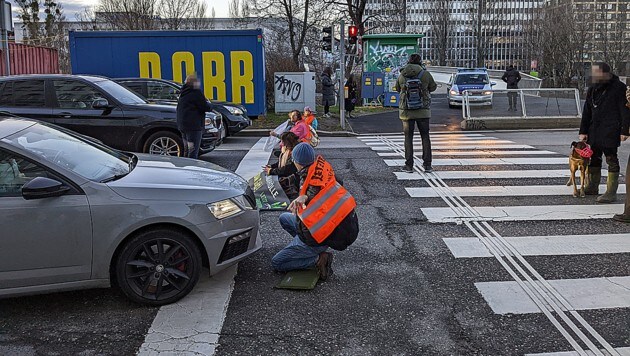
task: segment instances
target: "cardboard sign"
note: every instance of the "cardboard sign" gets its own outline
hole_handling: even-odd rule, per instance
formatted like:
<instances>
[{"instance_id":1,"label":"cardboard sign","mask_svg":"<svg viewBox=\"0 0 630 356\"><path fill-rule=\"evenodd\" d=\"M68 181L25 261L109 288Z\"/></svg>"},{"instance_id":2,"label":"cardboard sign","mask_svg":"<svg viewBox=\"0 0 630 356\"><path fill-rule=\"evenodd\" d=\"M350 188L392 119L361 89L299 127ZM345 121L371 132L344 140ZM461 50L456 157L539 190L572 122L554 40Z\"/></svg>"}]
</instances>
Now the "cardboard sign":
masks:
<instances>
[{"instance_id":1,"label":"cardboard sign","mask_svg":"<svg viewBox=\"0 0 630 356\"><path fill-rule=\"evenodd\" d=\"M268 176L265 172L261 172L249 180L249 185L253 191L255 196L257 207L260 210L286 210L290 203L290 201L279 182L278 176Z\"/></svg>"}]
</instances>

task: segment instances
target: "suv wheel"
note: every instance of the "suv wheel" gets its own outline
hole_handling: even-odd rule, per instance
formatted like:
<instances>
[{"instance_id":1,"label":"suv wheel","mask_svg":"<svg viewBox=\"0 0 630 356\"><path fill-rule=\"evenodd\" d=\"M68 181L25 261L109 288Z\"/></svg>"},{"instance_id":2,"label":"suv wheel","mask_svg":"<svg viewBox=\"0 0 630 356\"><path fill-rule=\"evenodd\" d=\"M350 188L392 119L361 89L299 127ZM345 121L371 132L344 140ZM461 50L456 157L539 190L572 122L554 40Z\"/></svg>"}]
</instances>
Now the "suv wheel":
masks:
<instances>
[{"instance_id":1,"label":"suv wheel","mask_svg":"<svg viewBox=\"0 0 630 356\"><path fill-rule=\"evenodd\" d=\"M125 244L116 262L115 269L117 283L125 295L135 302L157 306L172 303L184 297L191 291L198 281L202 267L202 259L200 250L190 237L176 230L166 229L143 232Z\"/></svg>"},{"instance_id":2,"label":"suv wheel","mask_svg":"<svg viewBox=\"0 0 630 356\"><path fill-rule=\"evenodd\" d=\"M222 137L225 138L229 136L229 132L227 123L229 122L225 119L223 119L222 122Z\"/></svg>"},{"instance_id":3,"label":"suv wheel","mask_svg":"<svg viewBox=\"0 0 630 356\"><path fill-rule=\"evenodd\" d=\"M184 151L183 142L180 136L172 132L166 131L161 131L151 135L145 142L143 150L146 153L171 156L183 156Z\"/></svg>"}]
</instances>

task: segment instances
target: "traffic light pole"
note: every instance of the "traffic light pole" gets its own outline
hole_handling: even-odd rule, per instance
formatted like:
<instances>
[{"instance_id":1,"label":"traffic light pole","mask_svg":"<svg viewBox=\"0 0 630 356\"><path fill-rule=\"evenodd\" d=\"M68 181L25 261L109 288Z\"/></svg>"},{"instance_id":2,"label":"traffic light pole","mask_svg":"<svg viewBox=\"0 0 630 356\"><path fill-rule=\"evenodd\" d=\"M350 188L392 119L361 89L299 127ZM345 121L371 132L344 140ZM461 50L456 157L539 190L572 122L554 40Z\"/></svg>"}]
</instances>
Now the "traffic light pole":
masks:
<instances>
[{"instance_id":1,"label":"traffic light pole","mask_svg":"<svg viewBox=\"0 0 630 356\"><path fill-rule=\"evenodd\" d=\"M339 95L340 121L341 130L345 130L345 66L345 58L346 54L345 43L345 21L341 19L340 24L340 62Z\"/></svg>"}]
</instances>

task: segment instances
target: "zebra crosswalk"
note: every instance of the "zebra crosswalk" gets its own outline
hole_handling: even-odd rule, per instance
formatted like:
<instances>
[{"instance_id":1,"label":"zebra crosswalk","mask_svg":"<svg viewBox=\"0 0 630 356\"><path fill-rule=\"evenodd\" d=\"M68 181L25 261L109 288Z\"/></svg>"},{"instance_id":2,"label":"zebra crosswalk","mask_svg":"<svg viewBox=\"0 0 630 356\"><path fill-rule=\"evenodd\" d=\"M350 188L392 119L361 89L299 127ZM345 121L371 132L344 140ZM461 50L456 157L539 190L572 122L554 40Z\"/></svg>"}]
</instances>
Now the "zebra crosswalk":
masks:
<instances>
[{"instance_id":1,"label":"zebra crosswalk","mask_svg":"<svg viewBox=\"0 0 630 356\"><path fill-rule=\"evenodd\" d=\"M624 271L625 275L585 276L586 278L547 279L523 257L555 258L561 256L604 256L630 253L630 234L580 234L576 231L568 231L566 235L502 236L494 227L506 223L523 223L543 222L562 224L571 221L602 221L623 210L623 204L595 205L591 199L577 198L569 203L574 188L566 185L569 174L567 155L479 133L439 133L431 135L435 172L428 174L423 171L420 158L422 147L419 137L414 140L416 158L415 173L397 172L404 163L404 139L402 135L366 136L358 138L374 151L393 172L397 180L405 183L407 193L411 198L427 199L421 209L429 223L454 223L466 226L470 232L469 236L443 238L443 242L455 259L474 259L495 258L512 278L512 281L478 281L473 284L491 310L497 315L542 313L549 320L571 346L574 351L558 350L548 355L626 355L630 345L613 345L579 314L586 310L614 310L630 308L630 270ZM625 191L625 185L620 185L619 192ZM603 183L599 191L606 190ZM542 197L546 205L540 205Z\"/></svg>"}]
</instances>

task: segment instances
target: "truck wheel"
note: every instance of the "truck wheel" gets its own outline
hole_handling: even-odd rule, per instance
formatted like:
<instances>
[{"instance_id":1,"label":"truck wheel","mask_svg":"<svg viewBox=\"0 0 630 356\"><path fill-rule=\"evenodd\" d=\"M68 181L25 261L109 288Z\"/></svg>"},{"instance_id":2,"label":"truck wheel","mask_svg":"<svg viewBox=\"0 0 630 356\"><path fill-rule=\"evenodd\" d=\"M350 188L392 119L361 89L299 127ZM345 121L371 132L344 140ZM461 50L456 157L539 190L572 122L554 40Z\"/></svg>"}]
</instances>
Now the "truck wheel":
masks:
<instances>
[{"instance_id":1,"label":"truck wheel","mask_svg":"<svg viewBox=\"0 0 630 356\"><path fill-rule=\"evenodd\" d=\"M144 232L134 237L124 245L114 267L115 271L117 284L125 295L134 302L156 306L172 303L186 296L194 287L198 281L202 268L202 260L201 251L188 235L176 230L164 228Z\"/></svg>"},{"instance_id":2,"label":"truck wheel","mask_svg":"<svg viewBox=\"0 0 630 356\"><path fill-rule=\"evenodd\" d=\"M183 156L184 151L183 142L180 136L170 131L160 131L151 135L144 143L143 152L153 154L171 156Z\"/></svg>"}]
</instances>

